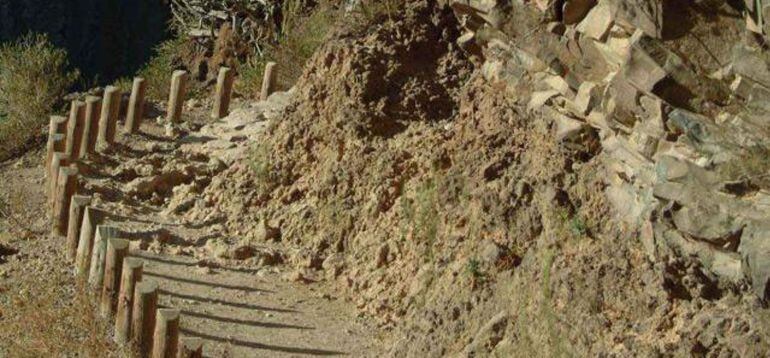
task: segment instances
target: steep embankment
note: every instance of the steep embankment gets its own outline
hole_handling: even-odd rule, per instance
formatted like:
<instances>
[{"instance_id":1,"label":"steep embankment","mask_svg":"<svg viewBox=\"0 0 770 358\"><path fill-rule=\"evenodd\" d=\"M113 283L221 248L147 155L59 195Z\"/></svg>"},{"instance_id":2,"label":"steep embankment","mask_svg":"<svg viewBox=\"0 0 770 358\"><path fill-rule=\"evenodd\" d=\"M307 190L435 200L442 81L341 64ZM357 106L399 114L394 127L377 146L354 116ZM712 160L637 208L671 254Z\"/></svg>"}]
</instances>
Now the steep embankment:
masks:
<instances>
[{"instance_id":1,"label":"steep embankment","mask_svg":"<svg viewBox=\"0 0 770 358\"><path fill-rule=\"evenodd\" d=\"M714 64L704 63L689 73L671 56L664 69L672 74L651 93L619 80L604 85L619 69L631 77L624 46L638 28L661 30L626 13L598 10L591 19L605 29L545 22L552 13L541 13L530 5L473 7L455 5L456 14L436 1L413 1L399 14L374 19L366 30L340 30L312 59L296 87L294 103L268 127L268 139L257 147L251 157L217 175L203 193L215 211L222 212L237 247L248 248L266 244L280 249L295 268L295 280L333 280L361 309L397 333L393 355L445 355L450 353L520 355L546 350L547 354L758 354L767 350L767 312L742 277L737 282L715 272L712 263L670 244L658 222L666 222L668 200L659 201L661 211L638 210L636 195L651 195L641 181L634 190L618 181L639 176L626 170L629 158L617 155L647 148L643 136L625 147L617 133L629 133L614 123L608 132L603 122L649 121L649 100L660 97L667 121L672 108L726 105L717 101L726 81L707 78ZM742 27L726 4L678 9L694 17L691 34L704 33L699 11L705 11L724 27L716 41L733 41ZM708 51L680 38L664 43L646 36L646 52L669 48L681 51L690 48L691 61L711 61ZM649 234L654 223L656 252L650 256ZM682 133L674 129L660 143L675 140ZM595 90L581 85L587 82L599 83ZM617 195L620 190L631 190L632 196ZM461 23L472 35L463 37ZM681 96L683 86L690 86L687 96ZM200 216L195 210L182 215Z\"/></svg>"}]
</instances>

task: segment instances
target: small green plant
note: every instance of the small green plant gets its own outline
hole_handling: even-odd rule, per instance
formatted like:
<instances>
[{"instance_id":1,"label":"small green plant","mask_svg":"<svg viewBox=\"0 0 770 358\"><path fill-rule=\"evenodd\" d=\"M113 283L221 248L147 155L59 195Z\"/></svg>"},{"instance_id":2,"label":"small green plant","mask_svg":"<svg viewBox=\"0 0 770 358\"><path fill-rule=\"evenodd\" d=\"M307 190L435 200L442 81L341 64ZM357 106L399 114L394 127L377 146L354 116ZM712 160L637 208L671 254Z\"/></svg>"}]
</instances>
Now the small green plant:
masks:
<instances>
[{"instance_id":1,"label":"small green plant","mask_svg":"<svg viewBox=\"0 0 770 358\"><path fill-rule=\"evenodd\" d=\"M558 214L563 223L567 227L563 230L568 230L570 234L574 237L582 237L588 235L588 225L581 215L577 214L570 216L567 210L560 210Z\"/></svg>"},{"instance_id":2,"label":"small green plant","mask_svg":"<svg viewBox=\"0 0 770 358\"><path fill-rule=\"evenodd\" d=\"M440 218L437 206L437 192L435 182L432 178L421 184L418 189L415 200L416 201L415 220L416 237L419 241L423 241L432 244L438 235L439 223Z\"/></svg>"},{"instance_id":3,"label":"small green plant","mask_svg":"<svg viewBox=\"0 0 770 358\"><path fill-rule=\"evenodd\" d=\"M585 221L582 217L575 215L570 221L570 227L574 236L584 236L588 233L588 228Z\"/></svg>"},{"instance_id":4,"label":"small green plant","mask_svg":"<svg viewBox=\"0 0 770 358\"><path fill-rule=\"evenodd\" d=\"M279 174L271 163L271 150L265 142L262 142L253 148L249 158L250 162L250 167L254 175L258 191L262 194L266 194L277 186L281 180Z\"/></svg>"},{"instance_id":5,"label":"small green plant","mask_svg":"<svg viewBox=\"0 0 770 358\"><path fill-rule=\"evenodd\" d=\"M133 80L127 77L116 79L118 80L114 81L113 86L119 88L122 93L130 93L132 89L133 84ZM96 86L91 86L89 87L83 87L86 88L91 88Z\"/></svg>"},{"instance_id":6,"label":"small green plant","mask_svg":"<svg viewBox=\"0 0 770 358\"><path fill-rule=\"evenodd\" d=\"M471 279L472 284L474 287L481 283L485 282L485 275L481 269L481 265L480 261L475 258L472 258L468 260L466 267L466 271L469 275Z\"/></svg>"},{"instance_id":7,"label":"small green plant","mask_svg":"<svg viewBox=\"0 0 770 358\"><path fill-rule=\"evenodd\" d=\"M50 114L62 103L62 98L79 77L79 71L70 69L66 51L55 47L44 34L28 34L16 42L0 46L0 160L6 159L20 152L36 135L41 134Z\"/></svg>"}]
</instances>

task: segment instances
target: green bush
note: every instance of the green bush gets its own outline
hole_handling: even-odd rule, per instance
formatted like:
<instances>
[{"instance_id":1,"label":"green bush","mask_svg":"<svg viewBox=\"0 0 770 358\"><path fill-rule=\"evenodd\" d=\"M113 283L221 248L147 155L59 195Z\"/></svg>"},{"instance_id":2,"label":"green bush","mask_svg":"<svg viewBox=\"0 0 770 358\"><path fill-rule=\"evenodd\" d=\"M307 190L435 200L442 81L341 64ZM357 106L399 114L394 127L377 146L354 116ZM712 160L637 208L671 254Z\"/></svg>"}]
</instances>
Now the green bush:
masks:
<instances>
[{"instance_id":1,"label":"green bush","mask_svg":"<svg viewBox=\"0 0 770 358\"><path fill-rule=\"evenodd\" d=\"M62 98L79 77L78 70L69 70L69 63L66 51L53 46L45 35L37 34L28 34L16 42L0 46L0 160L5 160L18 153L38 135L42 133L50 115L58 105L62 103Z\"/></svg>"}]
</instances>

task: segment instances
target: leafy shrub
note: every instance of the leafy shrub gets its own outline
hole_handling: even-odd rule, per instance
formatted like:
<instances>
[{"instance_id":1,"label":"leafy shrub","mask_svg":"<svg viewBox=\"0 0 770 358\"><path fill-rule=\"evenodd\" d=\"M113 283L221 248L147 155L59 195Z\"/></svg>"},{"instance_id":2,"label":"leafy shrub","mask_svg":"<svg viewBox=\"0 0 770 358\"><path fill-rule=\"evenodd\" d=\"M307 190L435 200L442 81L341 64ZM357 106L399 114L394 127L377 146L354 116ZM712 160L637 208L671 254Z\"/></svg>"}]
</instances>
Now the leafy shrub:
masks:
<instances>
[{"instance_id":1,"label":"leafy shrub","mask_svg":"<svg viewBox=\"0 0 770 358\"><path fill-rule=\"evenodd\" d=\"M55 47L44 34L28 34L16 42L0 46L0 160L7 159L23 150L29 142L41 133L50 115L62 102L62 98L79 77L78 70L69 70L69 63L66 51Z\"/></svg>"}]
</instances>

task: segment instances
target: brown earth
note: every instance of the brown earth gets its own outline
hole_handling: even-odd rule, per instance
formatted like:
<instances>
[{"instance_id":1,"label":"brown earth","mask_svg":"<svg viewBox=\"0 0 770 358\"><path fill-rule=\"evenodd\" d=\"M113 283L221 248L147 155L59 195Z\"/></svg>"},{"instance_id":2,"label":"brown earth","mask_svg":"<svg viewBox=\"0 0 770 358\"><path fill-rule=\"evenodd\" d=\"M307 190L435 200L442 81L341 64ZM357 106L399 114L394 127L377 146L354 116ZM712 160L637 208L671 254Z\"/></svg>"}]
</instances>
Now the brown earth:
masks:
<instances>
[{"instance_id":1,"label":"brown earth","mask_svg":"<svg viewBox=\"0 0 770 358\"><path fill-rule=\"evenodd\" d=\"M558 140L559 121L548 112L528 109L531 97L544 86L541 80L505 63L495 68L457 46L463 25L449 8L435 1L415 0L394 17L380 16L364 27L341 26L309 62L294 90L273 96L268 102L245 104L222 122L188 125L175 140L160 134L129 141L131 149L107 162L106 172L91 177L89 190L101 194L100 204L134 224L120 223L126 232L150 234L154 238L134 245L164 259L152 268L173 279L163 282L174 291L168 303L185 309L195 331L218 330L224 334L206 337L217 355L230 349L232 354L319 353L345 352L353 356L657 356L762 357L770 350L770 312L746 283L736 284L717 277L695 257L669 252L651 260L641 231L619 219L607 194L611 154L601 148L603 137L594 129L581 130L574 140ZM707 52L717 41L710 37L703 46L697 38L720 26L720 41L738 41L735 13L706 6L691 19L691 37L667 33L667 45L686 55L700 77L692 94L677 104L703 107L705 113L734 103L719 103L724 83L702 79L726 62L728 51ZM513 20L484 40L493 43L504 37L538 54L556 42L545 28L548 19L527 5L514 5ZM600 80L608 69L578 60L583 80ZM47 240L13 241L10 245L24 252L37 251ZM301 319L288 312L265 313L242 305L302 311ZM279 340L308 341L299 352ZM354 306L362 319L340 322L338 314L352 316ZM240 336L234 334L245 321L259 321ZM17 253L19 271L32 267ZM10 283L36 281L11 274ZM515 73L515 84L496 75ZM17 169L5 169L4 174L13 178ZM222 288L203 294L211 284ZM661 93L673 102L676 93ZM253 289L275 291L257 295ZM556 55L571 59L567 51Z\"/></svg>"}]
</instances>

